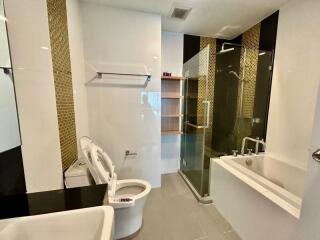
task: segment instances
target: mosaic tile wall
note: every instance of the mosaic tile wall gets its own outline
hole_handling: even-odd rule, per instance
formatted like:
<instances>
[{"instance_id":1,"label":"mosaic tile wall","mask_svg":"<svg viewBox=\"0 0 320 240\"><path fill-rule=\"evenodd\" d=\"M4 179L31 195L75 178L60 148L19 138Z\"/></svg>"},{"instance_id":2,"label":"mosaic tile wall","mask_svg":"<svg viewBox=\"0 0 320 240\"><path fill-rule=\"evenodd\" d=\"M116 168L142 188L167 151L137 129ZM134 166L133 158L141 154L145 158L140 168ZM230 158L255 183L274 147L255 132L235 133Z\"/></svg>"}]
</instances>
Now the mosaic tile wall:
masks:
<instances>
[{"instance_id":1,"label":"mosaic tile wall","mask_svg":"<svg viewBox=\"0 0 320 240\"><path fill-rule=\"evenodd\" d=\"M259 49L260 33L261 24L259 23L247 31L242 35L242 44L246 49L246 60L245 69L243 66L245 51L242 47L240 63L241 65L240 72L240 76L243 76L243 70L244 72L244 78L245 80L243 92L242 117L238 118L236 124L237 128L237 132L236 143L238 149L242 148L241 147L242 141L243 138L252 134L252 121L254 109L256 84L257 80L258 60ZM239 96L241 95L241 90L239 87ZM239 107L240 96L238 98L238 105Z\"/></svg>"},{"instance_id":2,"label":"mosaic tile wall","mask_svg":"<svg viewBox=\"0 0 320 240\"><path fill-rule=\"evenodd\" d=\"M244 73L245 80L243 96L243 102L242 113L244 118L252 118L253 116L254 103L256 83L257 76L258 62L259 47L260 33L260 24L256 25L247 31L242 35L242 44L247 50L246 54L246 58L245 75ZM241 57L241 64L240 66L243 66L244 56L244 48L242 48ZM245 68L241 67L240 76L244 75L243 74L244 69Z\"/></svg>"},{"instance_id":3,"label":"mosaic tile wall","mask_svg":"<svg viewBox=\"0 0 320 240\"><path fill-rule=\"evenodd\" d=\"M59 132L62 162L64 171L68 168L73 161L77 159L77 145L75 119L74 106L73 92L71 68L68 33L67 22L66 0L47 0L48 18L51 49L54 79L56 100L57 112L58 116Z\"/></svg>"},{"instance_id":4,"label":"mosaic tile wall","mask_svg":"<svg viewBox=\"0 0 320 240\"><path fill-rule=\"evenodd\" d=\"M216 39L207 37L200 37L200 51L207 47L209 44L209 62L208 69L206 68L208 79L207 97L208 101L210 101L209 119L210 125L208 129L206 131L206 139L205 144L211 148L212 134L213 111L214 99L214 88L215 80L216 58ZM199 107L199 103L203 105L202 101L206 94L206 85L205 81L199 81L198 86L198 92L200 97L201 95L201 102L198 102L198 116L202 114L203 116L203 112L204 108ZM206 55L206 59L204 59L200 57L199 61L202 61L206 63L208 60ZM199 70L201 74L201 69L199 69Z\"/></svg>"}]
</instances>

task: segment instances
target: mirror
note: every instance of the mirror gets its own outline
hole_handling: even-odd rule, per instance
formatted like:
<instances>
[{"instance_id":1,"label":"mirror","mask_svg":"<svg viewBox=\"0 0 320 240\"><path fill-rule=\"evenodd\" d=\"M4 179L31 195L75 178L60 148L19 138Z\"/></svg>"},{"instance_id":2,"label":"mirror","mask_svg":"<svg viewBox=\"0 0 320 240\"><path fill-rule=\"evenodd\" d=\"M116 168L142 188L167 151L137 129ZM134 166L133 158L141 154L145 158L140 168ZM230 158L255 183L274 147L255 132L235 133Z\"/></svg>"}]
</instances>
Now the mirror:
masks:
<instances>
[{"instance_id":1,"label":"mirror","mask_svg":"<svg viewBox=\"0 0 320 240\"><path fill-rule=\"evenodd\" d=\"M10 55L7 33L6 23L6 19L4 11L3 1L1 0L0 3L0 63L0 153L7 151L21 145L20 133L16 103L15 92L13 78Z\"/></svg>"}]
</instances>

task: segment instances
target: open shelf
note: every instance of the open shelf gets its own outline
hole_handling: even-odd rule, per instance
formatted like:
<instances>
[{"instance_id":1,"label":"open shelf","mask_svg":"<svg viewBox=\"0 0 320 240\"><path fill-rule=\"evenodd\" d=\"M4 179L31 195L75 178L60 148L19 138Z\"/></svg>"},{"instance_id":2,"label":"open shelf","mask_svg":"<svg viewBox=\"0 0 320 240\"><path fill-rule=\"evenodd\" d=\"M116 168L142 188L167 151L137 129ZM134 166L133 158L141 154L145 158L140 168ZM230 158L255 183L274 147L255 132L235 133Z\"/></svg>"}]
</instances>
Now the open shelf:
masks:
<instances>
[{"instance_id":1,"label":"open shelf","mask_svg":"<svg viewBox=\"0 0 320 240\"><path fill-rule=\"evenodd\" d=\"M162 76L161 79L164 80L175 81L179 81L184 80L184 78L180 76Z\"/></svg>"},{"instance_id":2,"label":"open shelf","mask_svg":"<svg viewBox=\"0 0 320 240\"><path fill-rule=\"evenodd\" d=\"M178 131L162 131L161 134L164 135L178 135L183 133L179 131Z\"/></svg>"},{"instance_id":3,"label":"open shelf","mask_svg":"<svg viewBox=\"0 0 320 240\"><path fill-rule=\"evenodd\" d=\"M181 117L184 115L182 114L162 114L161 117Z\"/></svg>"},{"instance_id":4,"label":"open shelf","mask_svg":"<svg viewBox=\"0 0 320 240\"><path fill-rule=\"evenodd\" d=\"M184 97L182 96L181 96L174 94L166 93L162 93L161 96L162 99L180 99Z\"/></svg>"},{"instance_id":5,"label":"open shelf","mask_svg":"<svg viewBox=\"0 0 320 240\"><path fill-rule=\"evenodd\" d=\"M162 76L161 87L161 131L162 135L173 135L181 133L181 121L182 121L181 117L183 116L181 112L182 110L180 105L181 103L181 99L184 97L180 95L183 93L181 88L183 84L181 81L185 78L178 76Z\"/></svg>"}]
</instances>

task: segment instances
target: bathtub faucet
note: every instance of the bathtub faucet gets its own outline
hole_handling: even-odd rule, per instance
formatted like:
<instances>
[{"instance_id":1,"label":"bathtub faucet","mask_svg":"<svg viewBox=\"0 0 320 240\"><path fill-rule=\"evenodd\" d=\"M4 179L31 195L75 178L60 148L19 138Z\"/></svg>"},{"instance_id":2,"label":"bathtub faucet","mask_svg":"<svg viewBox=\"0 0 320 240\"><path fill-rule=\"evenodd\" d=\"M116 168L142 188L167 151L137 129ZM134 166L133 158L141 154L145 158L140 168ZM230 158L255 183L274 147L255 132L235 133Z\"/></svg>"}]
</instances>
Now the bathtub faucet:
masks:
<instances>
[{"instance_id":1,"label":"bathtub faucet","mask_svg":"<svg viewBox=\"0 0 320 240\"><path fill-rule=\"evenodd\" d=\"M246 142L247 140L250 141L254 142L256 143L255 148L255 154L258 154L259 150L259 144L261 144L263 148L263 151L265 151L266 144L265 143L263 139L260 140L259 138L256 139L248 137L245 137L244 139L243 137L241 151L241 155L244 155Z\"/></svg>"}]
</instances>

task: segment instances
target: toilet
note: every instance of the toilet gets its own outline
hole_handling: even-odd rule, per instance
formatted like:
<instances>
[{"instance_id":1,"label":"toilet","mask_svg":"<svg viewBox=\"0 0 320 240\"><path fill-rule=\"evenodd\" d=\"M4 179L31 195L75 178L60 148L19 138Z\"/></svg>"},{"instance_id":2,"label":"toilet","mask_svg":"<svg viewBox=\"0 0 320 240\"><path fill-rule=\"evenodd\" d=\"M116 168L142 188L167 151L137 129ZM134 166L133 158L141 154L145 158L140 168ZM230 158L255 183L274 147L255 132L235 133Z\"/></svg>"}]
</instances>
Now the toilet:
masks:
<instances>
[{"instance_id":1,"label":"toilet","mask_svg":"<svg viewBox=\"0 0 320 240\"><path fill-rule=\"evenodd\" d=\"M96 184L101 184L108 183L108 196L109 204L115 209L115 239L129 239L137 234L142 227L143 219L143 209L147 198L151 190L151 185L146 181L138 179L132 179L118 180L115 172L115 168L112 161L106 152L102 148L97 145L88 137L82 137L80 140L80 146L85 157L85 161L89 171Z\"/></svg>"}]
</instances>

